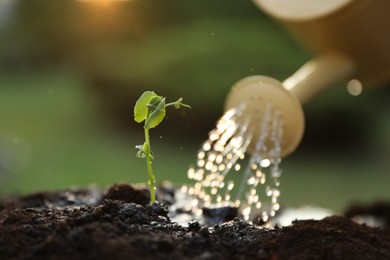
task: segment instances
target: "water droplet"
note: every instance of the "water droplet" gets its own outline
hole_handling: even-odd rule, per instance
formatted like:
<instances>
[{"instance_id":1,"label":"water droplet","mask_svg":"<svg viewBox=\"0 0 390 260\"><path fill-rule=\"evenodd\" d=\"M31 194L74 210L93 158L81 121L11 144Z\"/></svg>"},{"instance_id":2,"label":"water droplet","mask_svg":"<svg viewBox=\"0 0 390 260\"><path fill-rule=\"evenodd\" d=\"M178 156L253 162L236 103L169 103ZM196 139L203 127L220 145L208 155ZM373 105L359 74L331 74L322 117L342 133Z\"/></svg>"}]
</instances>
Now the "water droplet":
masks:
<instances>
[{"instance_id":1,"label":"water droplet","mask_svg":"<svg viewBox=\"0 0 390 260\"><path fill-rule=\"evenodd\" d=\"M201 151L199 152L197 157L199 158L197 159L203 159L205 156L205 152Z\"/></svg>"},{"instance_id":2,"label":"water droplet","mask_svg":"<svg viewBox=\"0 0 390 260\"><path fill-rule=\"evenodd\" d=\"M230 180L229 181L227 185L227 189L230 191L233 190L234 186L234 181Z\"/></svg>"},{"instance_id":3,"label":"water droplet","mask_svg":"<svg viewBox=\"0 0 390 260\"><path fill-rule=\"evenodd\" d=\"M255 188L251 188L250 190L250 194L253 195L257 194L256 193L256 189Z\"/></svg>"},{"instance_id":4,"label":"water droplet","mask_svg":"<svg viewBox=\"0 0 390 260\"><path fill-rule=\"evenodd\" d=\"M247 182L249 186L250 185L254 185L256 179L254 178L256 177L250 177Z\"/></svg>"},{"instance_id":5,"label":"water droplet","mask_svg":"<svg viewBox=\"0 0 390 260\"><path fill-rule=\"evenodd\" d=\"M203 160L198 160L197 164L199 167L203 167L205 165L205 161Z\"/></svg>"},{"instance_id":6,"label":"water droplet","mask_svg":"<svg viewBox=\"0 0 390 260\"><path fill-rule=\"evenodd\" d=\"M272 195L272 191L268 185L266 188L266 195L267 197L271 197Z\"/></svg>"},{"instance_id":7,"label":"water droplet","mask_svg":"<svg viewBox=\"0 0 390 260\"><path fill-rule=\"evenodd\" d=\"M265 168L269 167L271 163L269 159L265 159L263 160L262 160L260 164L261 166L261 167Z\"/></svg>"},{"instance_id":8,"label":"water droplet","mask_svg":"<svg viewBox=\"0 0 390 260\"><path fill-rule=\"evenodd\" d=\"M256 170L258 168L257 164L253 163L251 166L252 170Z\"/></svg>"},{"instance_id":9,"label":"water droplet","mask_svg":"<svg viewBox=\"0 0 390 260\"><path fill-rule=\"evenodd\" d=\"M249 218L251 211L251 207L247 207L243 209L242 212L243 215L245 220L249 220Z\"/></svg>"},{"instance_id":10,"label":"water droplet","mask_svg":"<svg viewBox=\"0 0 390 260\"><path fill-rule=\"evenodd\" d=\"M209 140L211 141L215 141L219 139L220 135L217 133L219 132L213 131L211 132L210 132L209 136Z\"/></svg>"},{"instance_id":11,"label":"water droplet","mask_svg":"<svg viewBox=\"0 0 390 260\"><path fill-rule=\"evenodd\" d=\"M215 153L211 153L208 157L208 161L211 162L215 161L216 157L216 154Z\"/></svg>"},{"instance_id":12,"label":"water droplet","mask_svg":"<svg viewBox=\"0 0 390 260\"><path fill-rule=\"evenodd\" d=\"M203 146L203 150L205 151L209 151L211 149L211 145L210 142L205 142Z\"/></svg>"},{"instance_id":13,"label":"water droplet","mask_svg":"<svg viewBox=\"0 0 390 260\"><path fill-rule=\"evenodd\" d=\"M223 160L223 156L221 154L217 155L217 156L215 160L215 163L220 164L221 164Z\"/></svg>"},{"instance_id":14,"label":"water droplet","mask_svg":"<svg viewBox=\"0 0 390 260\"><path fill-rule=\"evenodd\" d=\"M192 207L197 207L199 203L200 202L196 199L193 199L191 203Z\"/></svg>"},{"instance_id":15,"label":"water droplet","mask_svg":"<svg viewBox=\"0 0 390 260\"><path fill-rule=\"evenodd\" d=\"M265 222L267 222L269 218L268 214L266 212L262 212L262 220Z\"/></svg>"},{"instance_id":16,"label":"water droplet","mask_svg":"<svg viewBox=\"0 0 390 260\"><path fill-rule=\"evenodd\" d=\"M195 189L192 187L191 186L188 190L188 192L191 196L192 195L195 193Z\"/></svg>"},{"instance_id":17,"label":"water droplet","mask_svg":"<svg viewBox=\"0 0 390 260\"><path fill-rule=\"evenodd\" d=\"M260 179L260 183L263 184L265 184L266 180L266 176L263 174Z\"/></svg>"},{"instance_id":18,"label":"water droplet","mask_svg":"<svg viewBox=\"0 0 390 260\"><path fill-rule=\"evenodd\" d=\"M186 186L182 186L180 190L182 191L180 192L186 193L188 191L188 187Z\"/></svg>"},{"instance_id":19,"label":"water droplet","mask_svg":"<svg viewBox=\"0 0 390 260\"><path fill-rule=\"evenodd\" d=\"M205 168L208 172L209 171L211 170L213 166L212 162L207 162L205 166Z\"/></svg>"},{"instance_id":20,"label":"water droplet","mask_svg":"<svg viewBox=\"0 0 390 260\"><path fill-rule=\"evenodd\" d=\"M193 179L195 175L195 169L193 168L189 168L187 172L187 175L189 179Z\"/></svg>"}]
</instances>

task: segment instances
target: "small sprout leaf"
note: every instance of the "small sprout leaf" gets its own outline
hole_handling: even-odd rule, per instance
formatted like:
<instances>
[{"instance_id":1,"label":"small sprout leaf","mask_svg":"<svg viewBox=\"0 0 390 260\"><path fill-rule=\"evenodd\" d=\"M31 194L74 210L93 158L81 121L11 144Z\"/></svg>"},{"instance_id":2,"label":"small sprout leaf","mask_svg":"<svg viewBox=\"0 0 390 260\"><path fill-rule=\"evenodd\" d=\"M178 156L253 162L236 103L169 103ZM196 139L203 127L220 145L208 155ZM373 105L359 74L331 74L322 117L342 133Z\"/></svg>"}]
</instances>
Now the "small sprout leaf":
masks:
<instances>
[{"instance_id":1,"label":"small sprout leaf","mask_svg":"<svg viewBox=\"0 0 390 260\"><path fill-rule=\"evenodd\" d=\"M154 97L149 104L148 108L150 112L151 112L149 117L147 118L145 123L144 128L149 129L153 128L160 124L164 118L166 113L165 106L165 98L158 97Z\"/></svg>"},{"instance_id":2,"label":"small sprout leaf","mask_svg":"<svg viewBox=\"0 0 390 260\"><path fill-rule=\"evenodd\" d=\"M136 145L135 148L139 150L143 150L143 145Z\"/></svg>"},{"instance_id":3,"label":"small sprout leaf","mask_svg":"<svg viewBox=\"0 0 390 260\"><path fill-rule=\"evenodd\" d=\"M143 93L137 101L134 108L134 120L139 123L147 119L149 110L149 106L148 105L154 98L159 97L155 92L151 91L147 91Z\"/></svg>"},{"instance_id":4,"label":"small sprout leaf","mask_svg":"<svg viewBox=\"0 0 390 260\"><path fill-rule=\"evenodd\" d=\"M138 151L136 155L136 157L142 159L146 158L146 154L144 149L144 145L138 145L134 147L137 149L138 149Z\"/></svg>"},{"instance_id":5,"label":"small sprout leaf","mask_svg":"<svg viewBox=\"0 0 390 260\"><path fill-rule=\"evenodd\" d=\"M137 158L141 159L145 159L146 157L146 155L143 151L139 150L136 155Z\"/></svg>"}]
</instances>

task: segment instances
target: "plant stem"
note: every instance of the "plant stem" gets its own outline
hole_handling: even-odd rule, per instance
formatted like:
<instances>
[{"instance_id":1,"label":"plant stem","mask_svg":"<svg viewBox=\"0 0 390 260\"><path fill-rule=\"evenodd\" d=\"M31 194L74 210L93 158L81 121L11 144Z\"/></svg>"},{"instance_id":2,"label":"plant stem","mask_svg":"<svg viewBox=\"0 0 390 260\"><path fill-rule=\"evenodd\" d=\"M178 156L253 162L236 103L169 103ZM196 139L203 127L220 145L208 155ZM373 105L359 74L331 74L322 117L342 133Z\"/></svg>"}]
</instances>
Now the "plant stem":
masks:
<instances>
[{"instance_id":1,"label":"plant stem","mask_svg":"<svg viewBox=\"0 0 390 260\"><path fill-rule=\"evenodd\" d=\"M147 150L145 154L146 156L146 161L149 178L148 183L149 188L150 192L150 204L152 204L155 202L156 198L155 192L156 188L156 183L155 178L153 173L152 164L151 150L149 134L149 129L144 127L145 143Z\"/></svg>"}]
</instances>

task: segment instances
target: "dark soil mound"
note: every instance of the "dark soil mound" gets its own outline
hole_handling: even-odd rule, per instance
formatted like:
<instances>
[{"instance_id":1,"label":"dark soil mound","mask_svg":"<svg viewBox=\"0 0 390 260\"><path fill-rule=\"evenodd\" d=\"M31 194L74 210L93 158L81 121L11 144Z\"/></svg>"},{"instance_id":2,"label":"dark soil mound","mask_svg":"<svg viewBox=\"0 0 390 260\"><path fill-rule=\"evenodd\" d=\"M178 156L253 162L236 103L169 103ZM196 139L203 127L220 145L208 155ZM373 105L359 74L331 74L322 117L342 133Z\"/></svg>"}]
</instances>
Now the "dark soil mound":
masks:
<instances>
[{"instance_id":1,"label":"dark soil mound","mask_svg":"<svg viewBox=\"0 0 390 260\"><path fill-rule=\"evenodd\" d=\"M186 228L169 220L167 207L160 204L145 205L145 190L138 190L128 186L119 185L112 188L106 193L96 189L70 190L53 193L39 193L27 196L0 201L0 259L7 259L215 259L390 259L390 235L388 231L357 224L346 217L334 216L318 221L311 220L299 221L288 227L268 229L251 225L236 218L226 223L207 227L192 221Z\"/></svg>"}]
</instances>

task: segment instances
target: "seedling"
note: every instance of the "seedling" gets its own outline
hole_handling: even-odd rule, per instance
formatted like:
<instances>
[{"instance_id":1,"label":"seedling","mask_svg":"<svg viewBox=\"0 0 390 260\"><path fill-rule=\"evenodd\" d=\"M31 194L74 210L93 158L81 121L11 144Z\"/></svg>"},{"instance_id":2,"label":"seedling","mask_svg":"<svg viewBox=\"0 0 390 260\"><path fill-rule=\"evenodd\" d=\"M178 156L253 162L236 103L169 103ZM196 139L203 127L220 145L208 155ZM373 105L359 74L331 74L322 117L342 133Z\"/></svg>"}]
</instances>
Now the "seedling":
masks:
<instances>
[{"instance_id":1,"label":"seedling","mask_svg":"<svg viewBox=\"0 0 390 260\"><path fill-rule=\"evenodd\" d=\"M137 145L136 148L138 151L136 155L139 158L145 159L147 167L148 175L148 184L150 192L150 202L151 204L155 202L156 198L155 194L156 184L155 178L153 173L152 162L154 158L150 143L149 130L155 127L161 123L164 118L166 114L166 107L173 106L177 109L184 107L191 108L189 105L182 103L183 98L180 98L174 102L166 103L165 98L156 94L152 91L145 91L140 97L137 101L134 108L134 120L139 123L144 122L144 131L145 141L143 145Z\"/></svg>"}]
</instances>

